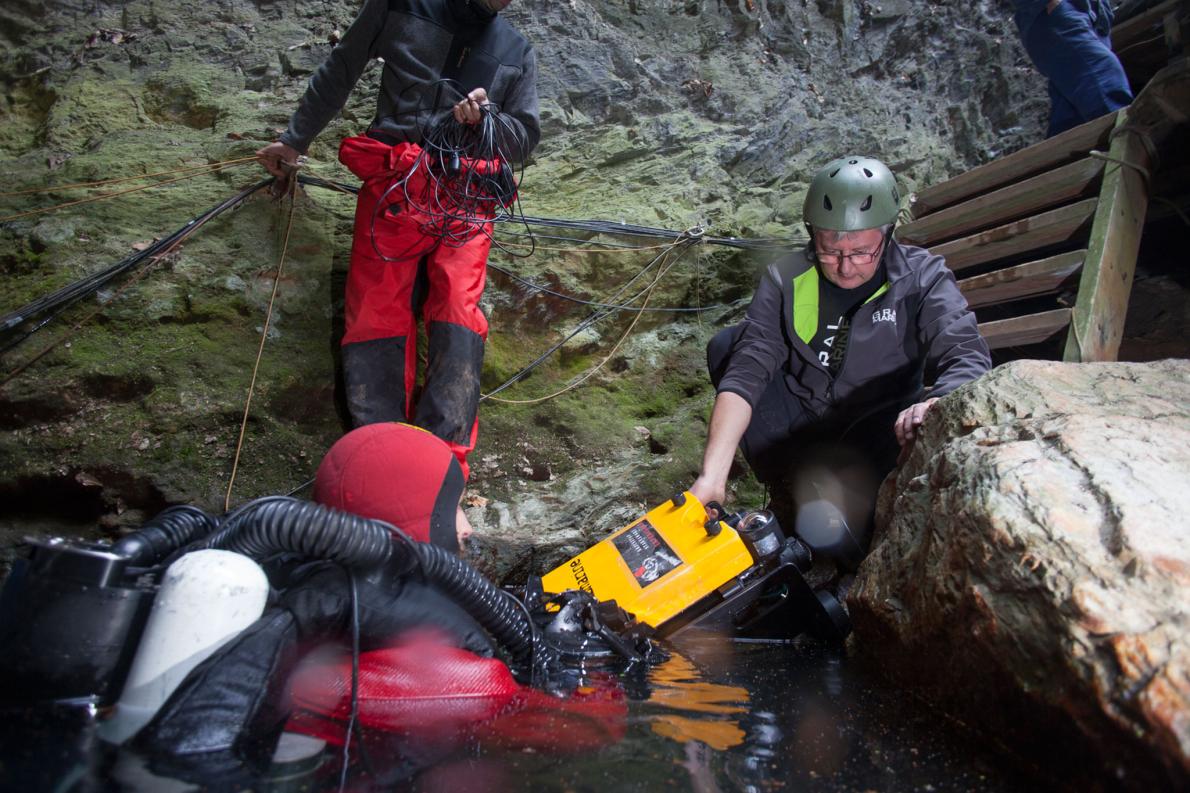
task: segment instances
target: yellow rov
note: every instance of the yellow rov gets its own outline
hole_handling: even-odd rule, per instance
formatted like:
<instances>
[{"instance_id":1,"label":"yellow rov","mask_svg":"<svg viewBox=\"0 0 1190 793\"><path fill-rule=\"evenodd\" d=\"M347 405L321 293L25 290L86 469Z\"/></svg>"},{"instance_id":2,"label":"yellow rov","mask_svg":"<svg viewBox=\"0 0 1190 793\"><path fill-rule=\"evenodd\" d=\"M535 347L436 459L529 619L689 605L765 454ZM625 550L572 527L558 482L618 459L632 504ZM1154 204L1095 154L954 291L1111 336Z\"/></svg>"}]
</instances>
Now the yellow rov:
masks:
<instances>
[{"instance_id":1,"label":"yellow rov","mask_svg":"<svg viewBox=\"0 0 1190 793\"><path fill-rule=\"evenodd\" d=\"M707 506L718 515L708 522L708 509L688 491L665 503L543 576L542 588L547 597L569 590L583 590L600 601L612 601L657 635L666 636L697 621L700 627L738 629L770 614L789 600L811 604L812 620L817 624L822 610L830 608L830 622L846 617L829 593L813 593L800 574L809 564L809 553L799 541L785 539L770 512L756 512L723 520L724 510L716 503Z\"/></svg>"}]
</instances>

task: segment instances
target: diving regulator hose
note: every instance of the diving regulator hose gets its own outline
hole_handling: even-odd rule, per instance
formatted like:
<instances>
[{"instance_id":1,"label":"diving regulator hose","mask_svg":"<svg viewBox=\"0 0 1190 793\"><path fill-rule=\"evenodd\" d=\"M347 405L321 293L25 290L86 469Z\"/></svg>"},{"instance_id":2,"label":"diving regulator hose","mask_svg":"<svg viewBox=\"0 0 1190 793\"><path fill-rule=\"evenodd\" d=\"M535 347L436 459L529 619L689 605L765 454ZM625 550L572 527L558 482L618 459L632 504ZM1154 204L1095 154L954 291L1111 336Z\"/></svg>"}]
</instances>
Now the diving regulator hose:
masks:
<instances>
[{"instance_id":1,"label":"diving regulator hose","mask_svg":"<svg viewBox=\"0 0 1190 793\"><path fill-rule=\"evenodd\" d=\"M438 587L469 614L508 652L516 665L526 669L533 661L537 632L525 608L508 593L495 586L466 562L444 549L428 543L416 542L388 523L358 516L318 504L282 496L270 496L244 505L226 516L221 527L204 542L202 547L228 549L259 561L277 553L286 552L337 562L357 571L373 569L394 561L419 570L426 582Z\"/></svg>"}]
</instances>

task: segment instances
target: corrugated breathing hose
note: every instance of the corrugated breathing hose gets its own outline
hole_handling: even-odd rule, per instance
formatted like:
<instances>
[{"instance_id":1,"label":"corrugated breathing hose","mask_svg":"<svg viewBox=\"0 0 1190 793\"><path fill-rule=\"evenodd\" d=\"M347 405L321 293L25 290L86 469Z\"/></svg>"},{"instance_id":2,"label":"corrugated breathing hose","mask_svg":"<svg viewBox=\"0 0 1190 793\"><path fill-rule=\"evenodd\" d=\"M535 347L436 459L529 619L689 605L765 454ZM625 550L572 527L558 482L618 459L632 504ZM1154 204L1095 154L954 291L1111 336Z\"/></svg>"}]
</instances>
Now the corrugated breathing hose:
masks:
<instances>
[{"instance_id":1,"label":"corrugated breathing hose","mask_svg":"<svg viewBox=\"0 0 1190 793\"><path fill-rule=\"evenodd\" d=\"M170 507L158 514L136 531L118 540L112 547L112 552L129 560L130 565L140 567L152 565L172 554L179 549L213 532L218 524L217 518L198 508L186 504Z\"/></svg>"},{"instance_id":2,"label":"corrugated breathing hose","mask_svg":"<svg viewBox=\"0 0 1190 793\"><path fill-rule=\"evenodd\" d=\"M268 497L242 506L228 516L220 530L203 543L204 547L232 550L258 560L278 552L289 552L312 558L337 562L351 568L363 570L380 566L393 559L415 563L427 582L438 587L464 610L471 614L492 637L509 652L515 662L529 664L533 659L535 629L528 615L518 603L465 562L442 548L409 540L403 533L386 523L357 516L318 504L285 497Z\"/></svg>"}]
</instances>

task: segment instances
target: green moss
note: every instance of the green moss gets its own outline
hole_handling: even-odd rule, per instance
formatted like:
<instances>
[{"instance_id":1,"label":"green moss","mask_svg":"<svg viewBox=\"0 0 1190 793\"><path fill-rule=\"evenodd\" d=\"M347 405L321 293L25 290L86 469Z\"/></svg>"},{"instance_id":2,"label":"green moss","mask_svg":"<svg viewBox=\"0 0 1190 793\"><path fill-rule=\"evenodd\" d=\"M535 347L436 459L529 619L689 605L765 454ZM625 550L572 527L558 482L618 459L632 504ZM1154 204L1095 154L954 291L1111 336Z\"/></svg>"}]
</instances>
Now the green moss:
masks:
<instances>
[{"instance_id":1,"label":"green moss","mask_svg":"<svg viewBox=\"0 0 1190 793\"><path fill-rule=\"evenodd\" d=\"M214 65L189 61L173 63L164 70L154 73L146 82L143 99L145 109L150 118L157 123L177 124L201 130L213 129L230 106L242 103L243 79L233 70Z\"/></svg>"},{"instance_id":2,"label":"green moss","mask_svg":"<svg viewBox=\"0 0 1190 793\"><path fill-rule=\"evenodd\" d=\"M47 403L64 394L65 413L35 429L0 434L0 454L19 449L23 467L43 471L65 459L73 468L117 464L156 483L169 498L221 507L284 228L284 208L262 196L209 224L134 286L105 290L103 314L14 383L4 397ZM45 94L19 97L24 119L11 140L27 139L36 124L47 145L20 167L4 165L15 181L32 184L63 183L155 172L246 156L276 135L304 86L304 79L284 80L270 92L245 91L239 71L171 53L147 35L132 48L151 66L132 71L116 49L92 54L87 65L55 77ZM547 462L555 477L580 477L610 460L629 460L636 475L624 484L624 498L656 503L689 484L698 467L711 395L702 367L703 345L715 328L710 319L646 314L606 367L575 390L539 405L483 404L477 461L490 454L508 459L515 444ZM767 194L737 201L720 157L725 126L680 108L621 126L590 123L558 106L572 128L547 140L525 177L525 212L552 217L598 218L677 229L709 222L719 234L774 227ZM344 430L334 402L333 344L354 209L352 197L313 188L299 204L278 296L274 326L262 360L235 491L237 498L289 490L309 477L325 448ZM25 300L126 256L135 245L172 231L263 173L252 164L60 212L75 230L39 253L28 245L34 225L12 227L11 293ZM590 309L528 292L493 273L488 290L492 329L486 352L484 389L496 387L588 316ZM542 250L531 259L492 256L522 275L592 299L609 299L658 253L654 250L591 254ZM670 269L651 294L652 305L689 305L736 299L750 293L758 262L739 252L698 247ZM569 345L502 397L523 398L550 394L605 358L632 318L627 313L598 323L598 339ZM355 181L336 160L337 139L361 129L371 116L378 68L370 68L345 111L312 145L309 171L326 178ZM515 471L477 475L474 485L515 498L519 485ZM98 304L91 299L42 333L46 343ZM129 4L129 25L156 25L146 4ZM50 172L47 152L70 156ZM44 196L46 204L78 196L66 191ZM567 248L581 243L542 240L542 248ZM172 40L177 47L191 46L198 38L184 35Z\"/></svg>"},{"instance_id":3,"label":"green moss","mask_svg":"<svg viewBox=\"0 0 1190 793\"><path fill-rule=\"evenodd\" d=\"M46 117L58 98L54 89L38 78L25 78L9 86L0 104L0 152L10 156L17 155L41 144Z\"/></svg>"},{"instance_id":4,"label":"green moss","mask_svg":"<svg viewBox=\"0 0 1190 793\"><path fill-rule=\"evenodd\" d=\"M127 70L112 66L103 68L104 74L98 80L96 75L75 75L57 88L56 99L46 116L44 139L46 145L69 152L81 151L88 143L100 142L106 135L120 131L141 128L151 123L142 106L140 85L129 76Z\"/></svg>"}]
</instances>

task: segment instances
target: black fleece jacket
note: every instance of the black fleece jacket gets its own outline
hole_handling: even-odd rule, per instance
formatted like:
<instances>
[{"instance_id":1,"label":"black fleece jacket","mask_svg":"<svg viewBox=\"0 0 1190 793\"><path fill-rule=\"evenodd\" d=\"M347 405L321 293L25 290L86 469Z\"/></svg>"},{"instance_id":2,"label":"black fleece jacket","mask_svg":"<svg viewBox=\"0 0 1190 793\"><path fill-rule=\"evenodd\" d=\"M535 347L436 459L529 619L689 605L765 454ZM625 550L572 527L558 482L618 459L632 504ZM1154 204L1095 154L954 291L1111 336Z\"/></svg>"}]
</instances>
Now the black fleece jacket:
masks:
<instances>
[{"instance_id":1,"label":"black fleece jacket","mask_svg":"<svg viewBox=\"0 0 1190 793\"><path fill-rule=\"evenodd\" d=\"M853 318L849 345L837 376L833 378L795 328L805 326L808 312L815 314L811 326L816 327L817 285L815 267L801 251L771 264L763 275L717 391L737 393L754 406L773 376L783 377L786 387L809 411L820 416L859 416L880 405L921 399L924 375L934 378L930 396L941 396L991 369L989 350L945 260L922 249L890 241L884 260L888 281L870 300L858 308ZM794 287L801 276L801 289Z\"/></svg>"},{"instance_id":2,"label":"black fleece jacket","mask_svg":"<svg viewBox=\"0 0 1190 793\"><path fill-rule=\"evenodd\" d=\"M504 18L488 13L466 0L367 0L356 19L327 60L314 73L281 141L302 152L342 108L370 59L381 58L384 64L376 115L370 128L398 141L419 142L419 110L436 105L438 89L433 83L443 78L455 79L464 94L482 86L519 133L505 138L509 155L522 162L539 141L540 132L534 48ZM458 98L447 92L441 101L451 103ZM520 149L511 145L514 138L525 141Z\"/></svg>"}]
</instances>

